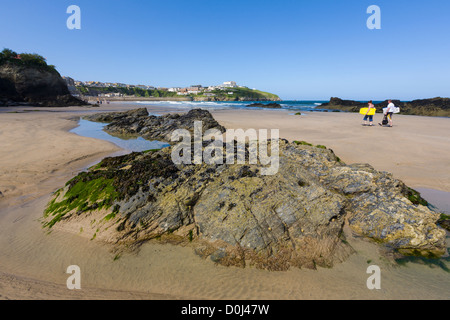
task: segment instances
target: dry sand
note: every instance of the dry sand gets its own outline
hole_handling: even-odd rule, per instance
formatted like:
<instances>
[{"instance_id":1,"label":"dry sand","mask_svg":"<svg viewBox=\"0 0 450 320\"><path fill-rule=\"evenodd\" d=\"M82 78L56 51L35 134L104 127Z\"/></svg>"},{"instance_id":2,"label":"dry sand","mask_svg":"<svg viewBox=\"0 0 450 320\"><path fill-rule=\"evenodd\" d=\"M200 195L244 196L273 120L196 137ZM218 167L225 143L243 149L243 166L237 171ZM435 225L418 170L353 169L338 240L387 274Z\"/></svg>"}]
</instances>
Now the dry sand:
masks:
<instances>
[{"instance_id":1,"label":"dry sand","mask_svg":"<svg viewBox=\"0 0 450 320\"><path fill-rule=\"evenodd\" d=\"M444 266L409 263L404 266L396 265L382 254L376 245L350 236L349 241L356 251L348 260L332 269L306 270L297 269L286 272L269 272L251 268L243 269L218 266L209 260L203 260L193 253L192 248L150 243L144 245L138 253L125 253L117 260L111 246L57 230L47 235L41 227L39 220L52 192L60 187L78 172L109 154L117 152L118 148L108 142L76 136L67 131L77 123L68 119L93 109L69 108L59 112L0 113L0 190L4 196L0 201L0 299L450 299L450 277ZM450 119L397 116L393 128L372 128L360 127L360 115L329 113L309 113L304 116L292 116L288 112L267 110L262 111L244 110L240 111L214 111L215 118L228 128L279 128L281 137L291 140L302 140L331 147L345 162L369 162L377 169L389 171L412 186L450 191L449 165L450 140L449 129ZM66 288L66 267L74 264L80 266L82 274L82 291L71 291ZM368 290L366 268L373 264L380 265L382 272L382 290ZM93 111L116 110L124 109L122 105L107 105ZM160 107L151 110L157 113L165 111Z\"/></svg>"}]
</instances>

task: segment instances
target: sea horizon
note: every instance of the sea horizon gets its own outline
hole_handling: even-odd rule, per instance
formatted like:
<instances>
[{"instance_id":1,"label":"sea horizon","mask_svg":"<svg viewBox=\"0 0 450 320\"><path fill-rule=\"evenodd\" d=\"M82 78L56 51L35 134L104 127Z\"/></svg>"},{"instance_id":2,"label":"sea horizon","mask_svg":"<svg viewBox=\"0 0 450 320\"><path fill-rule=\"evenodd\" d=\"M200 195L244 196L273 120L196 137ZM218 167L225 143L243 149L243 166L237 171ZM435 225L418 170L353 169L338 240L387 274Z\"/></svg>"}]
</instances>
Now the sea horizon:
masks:
<instances>
[{"instance_id":1,"label":"sea horizon","mask_svg":"<svg viewBox=\"0 0 450 320\"><path fill-rule=\"evenodd\" d=\"M324 103L329 102L324 100L284 100L280 101L141 101L127 102L127 104L133 104L147 106L159 106L172 107L178 109L184 109L188 110L197 108L201 108L213 110L243 109L254 110L263 109L267 109L269 108L257 107L249 107L249 105L257 103L266 105L268 104L275 103L279 104L282 108L273 108L273 110L311 111L318 111L317 107Z\"/></svg>"}]
</instances>

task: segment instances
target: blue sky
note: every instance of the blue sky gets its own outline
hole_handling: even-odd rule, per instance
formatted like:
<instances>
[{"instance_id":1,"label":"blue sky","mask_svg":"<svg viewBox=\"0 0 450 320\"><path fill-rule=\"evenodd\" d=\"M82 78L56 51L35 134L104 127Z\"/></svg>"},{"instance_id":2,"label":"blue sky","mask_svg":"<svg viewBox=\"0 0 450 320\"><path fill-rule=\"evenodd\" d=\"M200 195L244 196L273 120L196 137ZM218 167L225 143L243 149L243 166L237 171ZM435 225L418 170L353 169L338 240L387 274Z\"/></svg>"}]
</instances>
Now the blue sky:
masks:
<instances>
[{"instance_id":1,"label":"blue sky","mask_svg":"<svg viewBox=\"0 0 450 320\"><path fill-rule=\"evenodd\" d=\"M328 99L332 96L361 100L383 100L389 98L406 100L439 96L450 96L450 0L417 1L413 0L307 0L280 0L276 1L232 0L225 1L209 0L174 1L62 0L0 0L0 48L10 48L18 52L40 53L64 75L80 80L91 80L160 86L188 86L193 84L212 85L232 80L246 86L276 93L282 98L303 100ZM74 4L81 8L81 30L70 30L66 27L67 7ZM371 4L381 7L381 30L370 30L366 27L367 9Z\"/></svg>"}]
</instances>

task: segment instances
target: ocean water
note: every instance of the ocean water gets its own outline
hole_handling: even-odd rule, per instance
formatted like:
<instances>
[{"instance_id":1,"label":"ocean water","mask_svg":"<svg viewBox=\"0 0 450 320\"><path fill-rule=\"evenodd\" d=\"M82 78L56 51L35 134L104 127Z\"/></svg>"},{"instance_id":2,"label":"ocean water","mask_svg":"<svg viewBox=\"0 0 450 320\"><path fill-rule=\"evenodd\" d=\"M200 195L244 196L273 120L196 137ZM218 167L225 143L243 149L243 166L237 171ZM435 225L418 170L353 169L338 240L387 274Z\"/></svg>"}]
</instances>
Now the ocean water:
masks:
<instances>
[{"instance_id":1,"label":"ocean water","mask_svg":"<svg viewBox=\"0 0 450 320\"><path fill-rule=\"evenodd\" d=\"M76 134L81 136L105 140L111 142L115 144L126 151L131 152L139 152L147 150L155 149L159 149L170 146L168 144L163 142L157 141L150 141L145 139L141 137L126 139L113 136L109 134L102 129L108 124L94 122L82 119L80 119L79 126L69 131Z\"/></svg>"},{"instance_id":2,"label":"ocean water","mask_svg":"<svg viewBox=\"0 0 450 320\"><path fill-rule=\"evenodd\" d=\"M239 101L209 102L207 101L138 101L127 103L128 104L133 104L143 106L158 106L180 110L189 110L198 108L215 110L238 109L264 109L266 108L248 107L247 106L254 103L268 104L273 102L247 101L243 102ZM280 101L274 102L281 105L283 110L300 111L323 111L323 110L315 108L328 101L307 101L287 100L285 101Z\"/></svg>"}]
</instances>

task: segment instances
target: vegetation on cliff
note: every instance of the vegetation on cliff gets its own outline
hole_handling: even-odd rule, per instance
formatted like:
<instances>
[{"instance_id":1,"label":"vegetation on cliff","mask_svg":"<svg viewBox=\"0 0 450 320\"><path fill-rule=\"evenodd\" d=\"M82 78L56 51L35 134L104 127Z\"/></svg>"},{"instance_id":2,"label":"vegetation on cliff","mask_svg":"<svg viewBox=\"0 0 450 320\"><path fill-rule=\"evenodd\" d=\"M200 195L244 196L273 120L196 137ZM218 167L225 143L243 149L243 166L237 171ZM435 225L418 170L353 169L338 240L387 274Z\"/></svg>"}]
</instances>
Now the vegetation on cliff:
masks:
<instances>
[{"instance_id":1,"label":"vegetation on cliff","mask_svg":"<svg viewBox=\"0 0 450 320\"><path fill-rule=\"evenodd\" d=\"M281 99L276 95L271 93L265 92L259 90L246 88L242 87L236 88L230 88L226 90L214 90L209 93L214 94L214 97L207 97L205 94L193 95L194 100L201 100L224 101L280 101Z\"/></svg>"},{"instance_id":2,"label":"vegetation on cliff","mask_svg":"<svg viewBox=\"0 0 450 320\"><path fill-rule=\"evenodd\" d=\"M40 69L46 71L53 72L57 73L56 67L53 65L48 65L45 58L38 54L21 53L19 54L9 49L4 49L0 54L0 66L7 64L11 64L17 66L28 67L32 67Z\"/></svg>"}]
</instances>

